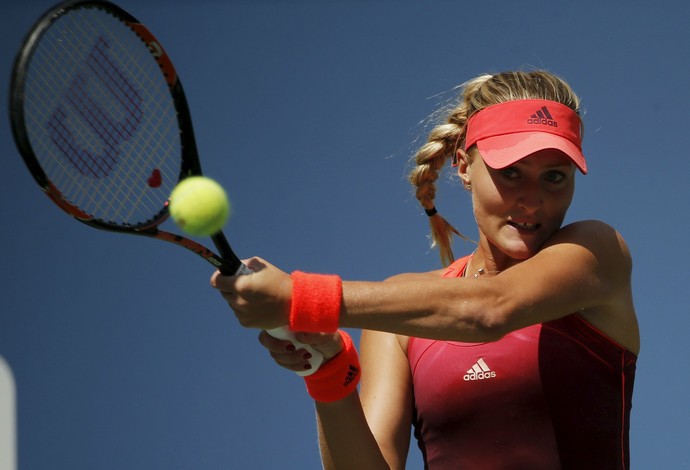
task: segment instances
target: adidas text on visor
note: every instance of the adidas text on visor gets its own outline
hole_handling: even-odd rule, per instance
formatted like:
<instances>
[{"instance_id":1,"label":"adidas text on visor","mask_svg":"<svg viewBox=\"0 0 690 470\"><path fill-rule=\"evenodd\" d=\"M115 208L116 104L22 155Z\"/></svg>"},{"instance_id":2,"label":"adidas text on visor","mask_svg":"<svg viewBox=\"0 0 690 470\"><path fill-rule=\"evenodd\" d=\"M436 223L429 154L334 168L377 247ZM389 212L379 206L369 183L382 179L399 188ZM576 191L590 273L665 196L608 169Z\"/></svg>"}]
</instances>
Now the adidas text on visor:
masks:
<instances>
[{"instance_id":1,"label":"adidas text on visor","mask_svg":"<svg viewBox=\"0 0 690 470\"><path fill-rule=\"evenodd\" d=\"M465 142L465 150L476 144L486 164L495 169L504 168L540 150L549 149L559 150L571 159L583 174L587 173L586 161L581 149L581 120L577 113L567 106L551 100L528 99L510 101L490 106L474 114L468 121Z\"/></svg>"}]
</instances>

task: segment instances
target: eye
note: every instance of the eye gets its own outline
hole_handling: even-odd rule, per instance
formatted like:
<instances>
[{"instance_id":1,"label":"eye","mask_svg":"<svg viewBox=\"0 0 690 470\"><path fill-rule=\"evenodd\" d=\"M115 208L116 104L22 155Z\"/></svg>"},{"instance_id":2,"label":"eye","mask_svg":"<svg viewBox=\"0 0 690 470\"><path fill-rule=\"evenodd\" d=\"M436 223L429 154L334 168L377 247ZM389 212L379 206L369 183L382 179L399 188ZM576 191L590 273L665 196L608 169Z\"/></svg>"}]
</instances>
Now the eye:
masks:
<instances>
[{"instance_id":1,"label":"eye","mask_svg":"<svg viewBox=\"0 0 690 470\"><path fill-rule=\"evenodd\" d=\"M552 171L548 171L544 176L545 180L550 183L557 184L562 182L566 179L566 175L563 172L559 171L553 170Z\"/></svg>"},{"instance_id":2,"label":"eye","mask_svg":"<svg viewBox=\"0 0 690 470\"><path fill-rule=\"evenodd\" d=\"M519 177L520 175L518 169L515 167L508 167L501 170L501 174L508 179L515 179Z\"/></svg>"}]
</instances>

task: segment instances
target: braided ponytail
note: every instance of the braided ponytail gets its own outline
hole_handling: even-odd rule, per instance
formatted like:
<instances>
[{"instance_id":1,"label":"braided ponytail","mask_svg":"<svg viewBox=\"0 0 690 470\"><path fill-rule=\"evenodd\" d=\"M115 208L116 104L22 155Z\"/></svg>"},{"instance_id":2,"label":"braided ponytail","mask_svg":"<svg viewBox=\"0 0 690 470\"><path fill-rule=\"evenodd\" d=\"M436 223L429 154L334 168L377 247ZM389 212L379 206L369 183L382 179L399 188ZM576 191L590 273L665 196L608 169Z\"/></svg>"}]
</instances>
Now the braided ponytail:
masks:
<instances>
[{"instance_id":1,"label":"braided ponytail","mask_svg":"<svg viewBox=\"0 0 690 470\"><path fill-rule=\"evenodd\" d=\"M420 148L415 156L416 166L409 176L410 183L416 187L416 197L429 217L429 221L431 228L431 246L439 246L441 261L445 267L453 261L453 255L451 247L452 239L452 234L460 235L460 233L439 214L435 207L436 181L452 149L460 134L460 129L457 125L448 123L437 126L430 134L428 142Z\"/></svg>"}]
</instances>

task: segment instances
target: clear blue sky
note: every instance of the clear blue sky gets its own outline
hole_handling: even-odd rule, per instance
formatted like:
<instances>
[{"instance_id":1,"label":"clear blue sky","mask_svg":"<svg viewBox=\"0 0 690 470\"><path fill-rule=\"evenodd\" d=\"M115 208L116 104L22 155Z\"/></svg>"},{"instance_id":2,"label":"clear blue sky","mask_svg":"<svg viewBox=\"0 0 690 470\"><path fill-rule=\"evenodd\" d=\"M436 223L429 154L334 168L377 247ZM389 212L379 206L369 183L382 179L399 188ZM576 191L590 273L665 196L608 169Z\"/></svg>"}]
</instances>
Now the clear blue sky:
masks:
<instances>
[{"instance_id":1,"label":"clear blue sky","mask_svg":"<svg viewBox=\"0 0 690 470\"><path fill-rule=\"evenodd\" d=\"M582 97L590 174L580 179L568 220L603 219L623 233L633 251L635 297L642 333L631 425L632 468L690 468L690 366L689 205L690 43L688 2L524 1L247 1L188 2L123 0L120 4L150 27L167 49L178 69L189 99L205 172L226 186L235 208L226 232L241 256L261 255L284 269L337 273L347 279L379 280L395 273L440 268L436 252L428 249L426 220L405 180L409 156L425 137L424 120L452 94L452 88L477 74L519 68L545 68L565 77ZM0 152L6 177L0 188L0 354L10 364L17 382L20 468L109 469L319 468L312 405L299 378L275 367L256 341L257 332L242 329L209 285L210 267L182 249L154 241L94 231L64 216L36 187L10 139L6 92L0 94ZM25 0L5 7L0 22L0 90L7 90L13 56L26 30L53 1ZM449 177L439 187L438 209L470 237L476 233L467 196ZM412 447L409 468L421 468L417 449ZM472 251L471 244L456 242L456 254Z\"/></svg>"}]
</instances>

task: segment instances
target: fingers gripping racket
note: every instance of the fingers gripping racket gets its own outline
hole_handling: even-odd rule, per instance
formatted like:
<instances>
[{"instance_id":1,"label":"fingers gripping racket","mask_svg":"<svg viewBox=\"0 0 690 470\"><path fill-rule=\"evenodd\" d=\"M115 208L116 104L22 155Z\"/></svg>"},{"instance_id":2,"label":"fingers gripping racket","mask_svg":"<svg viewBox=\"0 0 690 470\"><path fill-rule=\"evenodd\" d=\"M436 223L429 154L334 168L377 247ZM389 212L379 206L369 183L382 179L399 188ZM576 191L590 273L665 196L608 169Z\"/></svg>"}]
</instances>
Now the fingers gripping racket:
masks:
<instances>
[{"instance_id":1,"label":"fingers gripping racket","mask_svg":"<svg viewBox=\"0 0 690 470\"><path fill-rule=\"evenodd\" d=\"M219 232L211 237L220 256L196 242L177 234L159 230L159 225L168 218L168 196L181 179L202 174L189 110L181 84L172 63L160 44L146 27L118 6L105 1L76 0L64 2L44 14L28 34L16 58L11 84L10 111L14 138L21 155L37 183L54 203L77 220L97 229L146 236L176 244L197 254L225 274L240 275L252 273L235 254L223 233ZM298 349L307 349L312 355L312 369L299 374L306 375L317 370L323 359L319 352L296 341L292 332L285 327L268 331L275 337L292 341Z\"/></svg>"}]
</instances>

